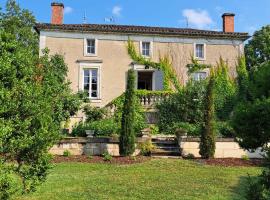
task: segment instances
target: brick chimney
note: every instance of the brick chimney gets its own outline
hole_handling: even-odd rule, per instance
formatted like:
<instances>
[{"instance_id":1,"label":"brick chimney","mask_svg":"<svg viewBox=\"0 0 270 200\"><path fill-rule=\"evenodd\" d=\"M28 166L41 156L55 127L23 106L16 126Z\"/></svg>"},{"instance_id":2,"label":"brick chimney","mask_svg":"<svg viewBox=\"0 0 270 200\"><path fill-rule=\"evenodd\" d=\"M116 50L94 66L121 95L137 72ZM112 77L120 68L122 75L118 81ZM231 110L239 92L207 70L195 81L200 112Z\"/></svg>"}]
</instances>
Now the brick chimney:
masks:
<instances>
[{"instance_id":1,"label":"brick chimney","mask_svg":"<svg viewBox=\"0 0 270 200\"><path fill-rule=\"evenodd\" d=\"M51 22L52 24L56 24L60 25L63 24L63 19L64 5L63 3L59 3L53 2L52 4L51 2L52 11Z\"/></svg>"},{"instance_id":2,"label":"brick chimney","mask_svg":"<svg viewBox=\"0 0 270 200\"><path fill-rule=\"evenodd\" d=\"M234 32L234 18L235 14L233 13L225 13L222 15L223 21L223 32Z\"/></svg>"}]
</instances>

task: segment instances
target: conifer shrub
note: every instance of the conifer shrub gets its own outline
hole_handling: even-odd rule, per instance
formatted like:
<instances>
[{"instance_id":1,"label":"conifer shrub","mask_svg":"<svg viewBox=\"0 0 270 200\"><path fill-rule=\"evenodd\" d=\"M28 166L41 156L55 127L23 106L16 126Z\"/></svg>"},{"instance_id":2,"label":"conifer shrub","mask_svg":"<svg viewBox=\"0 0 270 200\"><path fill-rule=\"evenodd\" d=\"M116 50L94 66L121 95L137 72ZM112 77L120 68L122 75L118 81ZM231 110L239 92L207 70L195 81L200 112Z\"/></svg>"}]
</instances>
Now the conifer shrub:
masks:
<instances>
[{"instance_id":1,"label":"conifer shrub","mask_svg":"<svg viewBox=\"0 0 270 200\"><path fill-rule=\"evenodd\" d=\"M214 90L213 92L214 84L214 79L213 75L211 75L207 88L206 92L205 101L204 120L202 128L201 138L200 145L200 150L199 152L202 158L208 159L209 158L213 158L215 153L215 126L214 121L215 123L214 116Z\"/></svg>"},{"instance_id":2,"label":"conifer shrub","mask_svg":"<svg viewBox=\"0 0 270 200\"><path fill-rule=\"evenodd\" d=\"M125 97L122 116L121 124L120 137L120 145L119 143L120 151L120 155L125 156L127 156L132 155L135 150L135 131L134 127L135 109L135 103L136 99L135 92L135 74L134 70L130 69L128 72L127 88L125 93Z\"/></svg>"}]
</instances>

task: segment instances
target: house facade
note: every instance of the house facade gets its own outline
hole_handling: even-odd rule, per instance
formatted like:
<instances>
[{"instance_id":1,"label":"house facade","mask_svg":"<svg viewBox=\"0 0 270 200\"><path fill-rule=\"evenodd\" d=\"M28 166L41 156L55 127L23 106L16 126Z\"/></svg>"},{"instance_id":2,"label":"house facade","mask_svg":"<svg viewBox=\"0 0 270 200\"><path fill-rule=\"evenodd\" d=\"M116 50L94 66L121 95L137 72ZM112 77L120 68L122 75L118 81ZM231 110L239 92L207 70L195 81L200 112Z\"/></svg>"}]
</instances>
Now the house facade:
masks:
<instances>
[{"instance_id":1,"label":"house facade","mask_svg":"<svg viewBox=\"0 0 270 200\"><path fill-rule=\"evenodd\" d=\"M64 5L60 3L52 3L52 18L51 23L43 23L37 24L35 28L40 36L40 51L48 46L51 54L57 53L63 55L68 66L68 78L71 82L71 87L74 92L82 90L87 92L91 101L92 105L101 107L106 105L115 98L119 96L125 91L127 75L127 71L132 68L137 72L137 81L136 85L137 89L156 90L163 90L163 75L162 71L146 67L134 62L130 57L127 50L127 44L128 40L132 40L138 53L142 54L145 57L157 62L161 56L169 55L171 59L173 67L181 83L185 84L188 79L187 69L186 65L191 63L191 57L193 56L198 59L200 63L215 65L218 60L221 57L228 62L230 74L235 76L235 65L239 56L243 54L244 50L244 41L249 37L247 33L240 33L234 32L234 14L230 13L223 14L223 31L212 31L183 28L150 27L144 26L93 24L63 24L63 15ZM197 72L192 75L195 79L200 79L207 76L207 70Z\"/></svg>"}]
</instances>

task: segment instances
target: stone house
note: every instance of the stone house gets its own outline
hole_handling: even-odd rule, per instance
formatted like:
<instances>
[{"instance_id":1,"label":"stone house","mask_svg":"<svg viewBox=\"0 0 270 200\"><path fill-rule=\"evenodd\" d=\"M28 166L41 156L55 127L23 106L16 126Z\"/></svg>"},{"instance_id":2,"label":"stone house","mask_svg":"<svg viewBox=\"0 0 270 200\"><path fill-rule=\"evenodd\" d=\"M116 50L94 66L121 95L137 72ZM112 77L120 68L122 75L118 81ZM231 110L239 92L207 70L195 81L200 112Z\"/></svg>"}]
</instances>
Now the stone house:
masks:
<instances>
[{"instance_id":1,"label":"stone house","mask_svg":"<svg viewBox=\"0 0 270 200\"><path fill-rule=\"evenodd\" d=\"M162 55L170 55L173 67L181 83L184 84L188 79L187 69L186 65L191 63L191 56L195 57L202 63L214 65L221 57L229 63L231 76L235 76L235 66L238 56L243 55L244 45L244 41L249 38L247 33L234 32L234 13L225 13L222 15L223 23L223 31L218 31L200 30L188 28L178 28L156 27L126 25L100 24L63 24L64 5L61 3L52 3L52 12L51 23L38 23L35 28L40 36L40 51L47 46L52 54L57 53L62 54L64 57L69 69L68 78L71 82L71 87L74 92L85 90L88 94L91 101L92 105L103 107L115 98L119 96L125 91L126 83L126 76L128 69L133 68L137 74L137 89L156 90L163 90L163 75L162 71L146 67L133 62L127 51L127 42L129 39L133 41L137 50L145 57L157 62ZM192 76L196 79L206 78L207 74L207 70L195 72Z\"/></svg>"}]
</instances>

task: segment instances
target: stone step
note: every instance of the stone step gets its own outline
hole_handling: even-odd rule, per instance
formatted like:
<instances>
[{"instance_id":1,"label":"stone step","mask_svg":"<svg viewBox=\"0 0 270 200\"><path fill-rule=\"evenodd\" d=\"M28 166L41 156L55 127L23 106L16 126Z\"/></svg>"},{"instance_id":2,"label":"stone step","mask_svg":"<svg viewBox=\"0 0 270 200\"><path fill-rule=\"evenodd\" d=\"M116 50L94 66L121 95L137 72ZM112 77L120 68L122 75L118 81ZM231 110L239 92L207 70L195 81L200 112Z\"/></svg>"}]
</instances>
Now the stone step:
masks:
<instances>
[{"instance_id":1,"label":"stone step","mask_svg":"<svg viewBox=\"0 0 270 200\"><path fill-rule=\"evenodd\" d=\"M152 153L151 151L151 156L180 156L180 152L169 152L171 151L159 152L153 151Z\"/></svg>"},{"instance_id":2,"label":"stone step","mask_svg":"<svg viewBox=\"0 0 270 200\"><path fill-rule=\"evenodd\" d=\"M156 158L160 159L164 158L169 159L182 159L182 157L178 155L174 156L159 155L158 155L151 155L152 158Z\"/></svg>"},{"instance_id":3,"label":"stone step","mask_svg":"<svg viewBox=\"0 0 270 200\"><path fill-rule=\"evenodd\" d=\"M178 142L176 141L152 141L153 146L154 145L161 146L167 146L171 145L174 146L172 145L178 146Z\"/></svg>"},{"instance_id":4,"label":"stone step","mask_svg":"<svg viewBox=\"0 0 270 200\"><path fill-rule=\"evenodd\" d=\"M166 147L162 146L156 146L156 149L161 149L165 151L179 151L179 147L177 146L164 146Z\"/></svg>"},{"instance_id":5,"label":"stone step","mask_svg":"<svg viewBox=\"0 0 270 200\"><path fill-rule=\"evenodd\" d=\"M161 142L159 143L166 142L173 142L177 143L177 140L174 138L152 138L151 141L157 143L158 143Z\"/></svg>"}]
</instances>

